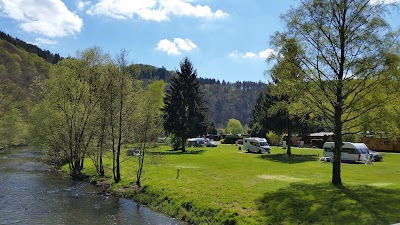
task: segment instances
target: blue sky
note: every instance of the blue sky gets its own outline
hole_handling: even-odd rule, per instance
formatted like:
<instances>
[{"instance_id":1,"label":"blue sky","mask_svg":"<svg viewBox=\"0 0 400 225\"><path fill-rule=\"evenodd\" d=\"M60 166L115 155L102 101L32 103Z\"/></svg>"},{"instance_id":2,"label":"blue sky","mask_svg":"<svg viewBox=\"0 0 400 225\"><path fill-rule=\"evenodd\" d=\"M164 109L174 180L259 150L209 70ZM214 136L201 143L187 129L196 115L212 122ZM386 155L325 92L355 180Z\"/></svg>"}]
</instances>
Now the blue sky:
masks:
<instances>
[{"instance_id":1,"label":"blue sky","mask_svg":"<svg viewBox=\"0 0 400 225\"><path fill-rule=\"evenodd\" d=\"M274 51L270 49L269 38L274 32L282 30L284 25L279 16L299 1L292 0L140 0L0 0L0 30L20 39L64 56L75 56L77 50L82 50L94 46L99 46L106 52L114 56L122 49L130 50L130 62L154 65L158 67L163 66L170 70L176 70L179 66L179 62L186 56L190 58L200 77L211 78L232 82L239 81L259 81L266 82L269 78L263 73L268 67L265 58ZM393 25L399 26L400 16L394 14L389 19ZM389 0L395 2L399 0Z\"/></svg>"}]
</instances>

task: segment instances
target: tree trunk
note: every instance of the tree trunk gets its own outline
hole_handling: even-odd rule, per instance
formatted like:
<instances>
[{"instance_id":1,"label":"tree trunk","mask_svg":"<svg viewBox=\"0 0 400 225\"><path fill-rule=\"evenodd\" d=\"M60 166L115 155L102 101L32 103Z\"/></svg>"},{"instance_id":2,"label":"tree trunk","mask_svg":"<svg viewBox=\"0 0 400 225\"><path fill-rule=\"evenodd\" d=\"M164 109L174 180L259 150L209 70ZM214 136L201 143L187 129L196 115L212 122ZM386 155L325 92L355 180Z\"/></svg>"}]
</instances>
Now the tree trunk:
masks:
<instances>
[{"instance_id":1,"label":"tree trunk","mask_svg":"<svg viewBox=\"0 0 400 225\"><path fill-rule=\"evenodd\" d=\"M288 136L287 141L287 155L289 155L289 157L292 153L291 154L292 139L291 140L292 134L292 130L290 124L290 120L287 125Z\"/></svg>"},{"instance_id":2,"label":"tree trunk","mask_svg":"<svg viewBox=\"0 0 400 225\"><path fill-rule=\"evenodd\" d=\"M182 146L182 152L186 152L185 143L186 145L186 138L184 137L181 138L182 144L181 142Z\"/></svg>"},{"instance_id":3,"label":"tree trunk","mask_svg":"<svg viewBox=\"0 0 400 225\"><path fill-rule=\"evenodd\" d=\"M115 180L114 178L115 183L119 183L121 181L120 170L120 145L117 150L116 161L116 169Z\"/></svg>"},{"instance_id":4,"label":"tree trunk","mask_svg":"<svg viewBox=\"0 0 400 225\"><path fill-rule=\"evenodd\" d=\"M342 132L341 112L341 107L336 107L335 112L335 122L334 137L334 141L335 145L333 150L334 154L333 164L332 175L332 183L335 185L342 185L341 176L341 155L342 139L341 130Z\"/></svg>"}]
</instances>

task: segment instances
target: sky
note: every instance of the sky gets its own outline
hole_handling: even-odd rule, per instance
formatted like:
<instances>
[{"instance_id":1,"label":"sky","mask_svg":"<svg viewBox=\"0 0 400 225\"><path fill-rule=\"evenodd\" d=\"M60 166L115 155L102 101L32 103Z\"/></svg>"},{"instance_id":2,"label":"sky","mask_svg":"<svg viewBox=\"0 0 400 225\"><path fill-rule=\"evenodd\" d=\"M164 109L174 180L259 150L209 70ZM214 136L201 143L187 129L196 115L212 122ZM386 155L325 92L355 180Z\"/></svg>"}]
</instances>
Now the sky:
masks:
<instances>
[{"instance_id":1,"label":"sky","mask_svg":"<svg viewBox=\"0 0 400 225\"><path fill-rule=\"evenodd\" d=\"M201 78L213 78L230 82L243 81L266 82L270 79L264 73L269 67L265 59L274 52L269 43L270 37L277 31L283 31L284 25L280 16L298 3L294 0L136 0L0 0L0 30L12 36L36 45L43 49L59 54L63 57L76 56L76 52L95 46L101 47L105 53L115 56L123 49L128 50L131 63L149 64L158 67L164 66L169 70L179 69L179 63L184 57L188 57ZM388 21L396 27L400 26L400 17L398 12L389 16ZM391 2L400 2L400 0L387 0Z\"/></svg>"}]
</instances>

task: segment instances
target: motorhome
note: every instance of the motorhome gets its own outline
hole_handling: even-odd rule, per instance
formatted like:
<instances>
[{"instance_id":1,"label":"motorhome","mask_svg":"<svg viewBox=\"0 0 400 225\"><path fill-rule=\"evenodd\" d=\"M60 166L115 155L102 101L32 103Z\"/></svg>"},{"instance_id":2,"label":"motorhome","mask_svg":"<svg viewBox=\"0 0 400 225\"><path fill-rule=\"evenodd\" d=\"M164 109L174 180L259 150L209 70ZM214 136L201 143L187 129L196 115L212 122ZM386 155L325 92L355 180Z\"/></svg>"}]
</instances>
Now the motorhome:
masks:
<instances>
[{"instance_id":1,"label":"motorhome","mask_svg":"<svg viewBox=\"0 0 400 225\"><path fill-rule=\"evenodd\" d=\"M192 138L188 139L189 148L190 147L203 147L206 143L206 139L204 138Z\"/></svg>"},{"instance_id":2,"label":"motorhome","mask_svg":"<svg viewBox=\"0 0 400 225\"><path fill-rule=\"evenodd\" d=\"M266 139L264 138L253 137L251 138L244 138L243 141L243 149L247 151L248 152L252 152L262 154L260 153L266 152L270 153L270 147Z\"/></svg>"},{"instance_id":3,"label":"motorhome","mask_svg":"<svg viewBox=\"0 0 400 225\"><path fill-rule=\"evenodd\" d=\"M369 158L369 151L367 146L363 143L359 143L343 142L341 149L341 160L344 161L348 161L355 162L359 161L366 162ZM333 160L334 155L333 153L334 145L335 147L334 142L325 142L323 146L324 154L324 156Z\"/></svg>"}]
</instances>

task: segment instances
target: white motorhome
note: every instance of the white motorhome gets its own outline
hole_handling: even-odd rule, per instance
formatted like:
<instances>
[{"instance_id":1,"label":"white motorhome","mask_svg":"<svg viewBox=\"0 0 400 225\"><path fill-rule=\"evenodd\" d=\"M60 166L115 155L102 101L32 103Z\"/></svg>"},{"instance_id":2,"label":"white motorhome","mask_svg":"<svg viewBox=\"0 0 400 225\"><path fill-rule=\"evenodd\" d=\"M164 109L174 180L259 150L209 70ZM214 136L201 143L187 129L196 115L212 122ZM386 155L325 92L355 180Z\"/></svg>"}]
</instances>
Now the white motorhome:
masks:
<instances>
[{"instance_id":1,"label":"white motorhome","mask_svg":"<svg viewBox=\"0 0 400 225\"><path fill-rule=\"evenodd\" d=\"M359 143L343 142L343 144L341 148L341 160L344 161L350 161L355 162L359 161L366 162L369 158L369 151L367 146L363 143ZM332 159L333 161L334 153L333 155L334 142L325 142L323 146L324 153L324 157L328 157Z\"/></svg>"},{"instance_id":2,"label":"white motorhome","mask_svg":"<svg viewBox=\"0 0 400 225\"><path fill-rule=\"evenodd\" d=\"M203 147L205 145L206 141L206 139L204 138L192 138L188 139L189 148L190 147Z\"/></svg>"},{"instance_id":3,"label":"white motorhome","mask_svg":"<svg viewBox=\"0 0 400 225\"><path fill-rule=\"evenodd\" d=\"M252 152L262 154L260 153L266 152L270 153L270 147L268 144L267 140L264 138L250 137L252 138L244 138L243 141L243 149L247 151L248 152Z\"/></svg>"}]
</instances>

